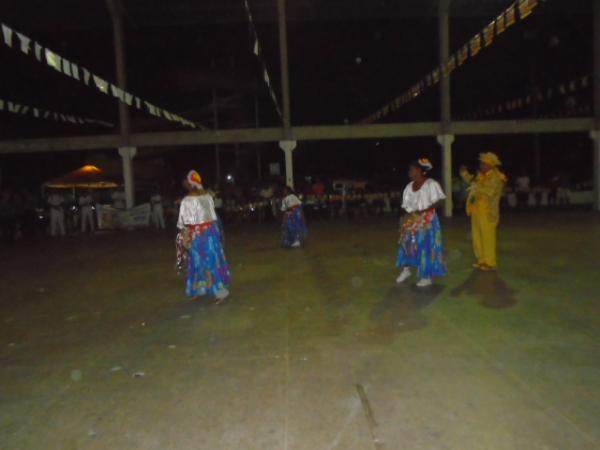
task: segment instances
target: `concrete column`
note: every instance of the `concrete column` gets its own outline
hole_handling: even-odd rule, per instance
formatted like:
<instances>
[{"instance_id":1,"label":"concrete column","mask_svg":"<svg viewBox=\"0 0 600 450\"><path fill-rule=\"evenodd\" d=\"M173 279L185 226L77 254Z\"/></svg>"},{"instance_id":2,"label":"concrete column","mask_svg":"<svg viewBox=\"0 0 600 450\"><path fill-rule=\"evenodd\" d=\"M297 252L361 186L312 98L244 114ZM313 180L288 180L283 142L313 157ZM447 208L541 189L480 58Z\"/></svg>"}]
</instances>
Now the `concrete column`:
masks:
<instances>
[{"instance_id":1,"label":"concrete column","mask_svg":"<svg viewBox=\"0 0 600 450\"><path fill-rule=\"evenodd\" d=\"M126 203L126 208L129 209L134 207L135 203L135 190L133 168L132 161L137 152L137 147L121 147L119 150L119 154L122 158L123 176L125 189Z\"/></svg>"},{"instance_id":2,"label":"concrete column","mask_svg":"<svg viewBox=\"0 0 600 450\"><path fill-rule=\"evenodd\" d=\"M593 207L595 211L600 211L600 129L589 132L593 142L593 155L594 171L593 175L594 185L594 192Z\"/></svg>"},{"instance_id":3,"label":"concrete column","mask_svg":"<svg viewBox=\"0 0 600 450\"><path fill-rule=\"evenodd\" d=\"M280 58L281 62L281 75L283 106L283 123L286 135L288 139L291 131L291 117L290 94L288 55L287 29L286 10L286 0L277 0L278 21L279 33Z\"/></svg>"},{"instance_id":4,"label":"concrete column","mask_svg":"<svg viewBox=\"0 0 600 450\"><path fill-rule=\"evenodd\" d=\"M446 128L449 124L451 120L451 98L450 75L446 70L446 65L449 59L449 18L450 0L439 0L438 11L438 26L440 77L440 118L442 123L442 127Z\"/></svg>"},{"instance_id":5,"label":"concrete column","mask_svg":"<svg viewBox=\"0 0 600 450\"><path fill-rule=\"evenodd\" d=\"M106 0L112 21L113 29L113 42L115 54L115 58L117 85L123 91L127 91L127 76L125 50L125 37L123 19L123 8L121 0ZM118 101L118 106L120 129L120 133L123 145L128 145L130 141L130 122L128 106L122 101Z\"/></svg>"},{"instance_id":6,"label":"concrete column","mask_svg":"<svg viewBox=\"0 0 600 450\"><path fill-rule=\"evenodd\" d=\"M443 134L438 136L437 139L442 149L442 184L447 197L444 204L444 217L452 217L453 213L452 188L452 144L454 140L454 136L448 133L451 121L451 98L450 75L445 68L449 59L449 20L450 0L439 0L438 9L438 32L439 46L440 82L440 121Z\"/></svg>"},{"instance_id":7,"label":"concrete column","mask_svg":"<svg viewBox=\"0 0 600 450\"><path fill-rule=\"evenodd\" d=\"M600 211L600 53L600 0L593 0L593 40L594 58L593 62L594 72L593 99L595 122L595 129L590 134L593 140L594 180L594 210Z\"/></svg>"},{"instance_id":8,"label":"concrete column","mask_svg":"<svg viewBox=\"0 0 600 450\"><path fill-rule=\"evenodd\" d=\"M437 140L441 147L442 153L442 186L447 198L444 203L444 217L452 217L453 213L452 182L453 175L452 162L452 145L454 141L454 135L446 134L437 136Z\"/></svg>"},{"instance_id":9,"label":"concrete column","mask_svg":"<svg viewBox=\"0 0 600 450\"><path fill-rule=\"evenodd\" d=\"M293 189L294 187L293 157L293 152L297 145L296 141L287 140L279 142L280 148L284 151L285 157L286 184Z\"/></svg>"}]
</instances>

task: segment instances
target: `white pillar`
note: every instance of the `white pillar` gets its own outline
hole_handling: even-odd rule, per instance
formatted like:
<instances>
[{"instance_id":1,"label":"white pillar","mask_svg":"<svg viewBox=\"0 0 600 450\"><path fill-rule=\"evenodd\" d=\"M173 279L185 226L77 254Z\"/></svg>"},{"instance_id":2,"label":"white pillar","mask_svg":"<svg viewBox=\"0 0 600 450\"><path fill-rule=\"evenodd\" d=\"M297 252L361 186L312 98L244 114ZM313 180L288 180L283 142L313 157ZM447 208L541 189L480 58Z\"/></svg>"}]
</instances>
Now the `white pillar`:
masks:
<instances>
[{"instance_id":1,"label":"white pillar","mask_svg":"<svg viewBox=\"0 0 600 450\"><path fill-rule=\"evenodd\" d=\"M297 145L297 142L292 140L285 140L279 142L280 148L284 151L285 155L286 184L293 189L294 187L293 157L293 152Z\"/></svg>"},{"instance_id":2,"label":"white pillar","mask_svg":"<svg viewBox=\"0 0 600 450\"><path fill-rule=\"evenodd\" d=\"M593 207L595 211L600 211L600 130L594 130L589 133L593 141L593 155L594 153L593 162L594 166L593 167L594 193L593 203Z\"/></svg>"},{"instance_id":3,"label":"white pillar","mask_svg":"<svg viewBox=\"0 0 600 450\"><path fill-rule=\"evenodd\" d=\"M453 177L452 164L452 144L454 141L454 135L447 134L437 136L437 140L442 149L442 183L443 189L446 195L446 199L444 203L444 217L452 217L453 213L452 182Z\"/></svg>"},{"instance_id":4,"label":"white pillar","mask_svg":"<svg viewBox=\"0 0 600 450\"><path fill-rule=\"evenodd\" d=\"M123 176L125 188L126 206L127 209L133 208L135 204L135 190L133 168L132 161L137 152L136 147L119 147L119 154L122 158Z\"/></svg>"}]
</instances>

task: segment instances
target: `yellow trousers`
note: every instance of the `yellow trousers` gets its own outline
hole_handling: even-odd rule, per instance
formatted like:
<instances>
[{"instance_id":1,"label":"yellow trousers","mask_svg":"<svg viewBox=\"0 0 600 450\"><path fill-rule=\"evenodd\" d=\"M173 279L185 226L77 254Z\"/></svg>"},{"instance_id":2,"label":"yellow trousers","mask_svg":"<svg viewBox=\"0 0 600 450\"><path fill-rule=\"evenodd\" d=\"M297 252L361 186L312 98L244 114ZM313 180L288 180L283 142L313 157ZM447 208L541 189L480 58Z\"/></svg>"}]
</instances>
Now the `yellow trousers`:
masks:
<instances>
[{"instance_id":1,"label":"yellow trousers","mask_svg":"<svg viewBox=\"0 0 600 450\"><path fill-rule=\"evenodd\" d=\"M478 264L484 264L490 267L496 267L497 265L496 247L497 237L497 223L493 223L489 221L486 214L480 214L474 213L471 217L473 247L475 256L477 260Z\"/></svg>"}]
</instances>

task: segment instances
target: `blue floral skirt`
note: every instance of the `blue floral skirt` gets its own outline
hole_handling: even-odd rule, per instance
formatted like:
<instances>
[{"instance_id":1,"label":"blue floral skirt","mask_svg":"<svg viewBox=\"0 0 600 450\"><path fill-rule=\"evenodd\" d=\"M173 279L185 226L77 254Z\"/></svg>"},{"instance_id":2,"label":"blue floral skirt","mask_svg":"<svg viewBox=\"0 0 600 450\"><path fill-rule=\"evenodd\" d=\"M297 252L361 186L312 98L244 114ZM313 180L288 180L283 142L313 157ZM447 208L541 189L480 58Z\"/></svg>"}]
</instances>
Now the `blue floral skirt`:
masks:
<instances>
[{"instance_id":1,"label":"blue floral skirt","mask_svg":"<svg viewBox=\"0 0 600 450\"><path fill-rule=\"evenodd\" d=\"M284 213L282 228L282 245L285 247L290 247L297 242L301 242L307 238L308 231L304 217L303 211L301 206L294 208L290 211Z\"/></svg>"},{"instance_id":2,"label":"blue floral skirt","mask_svg":"<svg viewBox=\"0 0 600 450\"><path fill-rule=\"evenodd\" d=\"M182 269L187 263L186 294L191 297L203 296L209 294L215 295L226 290L230 283L230 271L225 256L220 228L217 221L207 225L189 227L180 233L177 240L178 250L178 264ZM184 241L189 241L189 247L181 257L179 254Z\"/></svg>"},{"instance_id":3,"label":"blue floral skirt","mask_svg":"<svg viewBox=\"0 0 600 450\"><path fill-rule=\"evenodd\" d=\"M440 222L435 210L429 210L424 212L411 214L405 217L401 226L399 243L400 247L396 264L398 268L407 267L417 267L419 277L424 278L440 277L447 274L446 261L443 246Z\"/></svg>"}]
</instances>

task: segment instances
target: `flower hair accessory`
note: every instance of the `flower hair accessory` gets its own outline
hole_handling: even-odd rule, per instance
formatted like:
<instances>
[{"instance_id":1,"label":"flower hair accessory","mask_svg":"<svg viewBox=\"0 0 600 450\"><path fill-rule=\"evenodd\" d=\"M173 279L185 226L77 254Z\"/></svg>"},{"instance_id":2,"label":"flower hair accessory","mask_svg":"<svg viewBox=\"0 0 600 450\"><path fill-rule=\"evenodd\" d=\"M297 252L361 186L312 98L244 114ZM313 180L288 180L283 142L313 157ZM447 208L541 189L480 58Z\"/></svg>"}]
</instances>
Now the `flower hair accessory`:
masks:
<instances>
[{"instance_id":1,"label":"flower hair accessory","mask_svg":"<svg viewBox=\"0 0 600 450\"><path fill-rule=\"evenodd\" d=\"M200 175L197 171L193 170L191 170L188 174L186 178L187 181L193 188L198 189L203 189L202 180L201 176Z\"/></svg>"},{"instance_id":2,"label":"flower hair accessory","mask_svg":"<svg viewBox=\"0 0 600 450\"><path fill-rule=\"evenodd\" d=\"M428 158L422 158L418 159L418 161L419 166L426 172L427 172L433 169L433 166L431 162Z\"/></svg>"}]
</instances>

